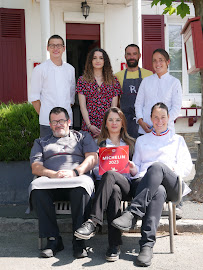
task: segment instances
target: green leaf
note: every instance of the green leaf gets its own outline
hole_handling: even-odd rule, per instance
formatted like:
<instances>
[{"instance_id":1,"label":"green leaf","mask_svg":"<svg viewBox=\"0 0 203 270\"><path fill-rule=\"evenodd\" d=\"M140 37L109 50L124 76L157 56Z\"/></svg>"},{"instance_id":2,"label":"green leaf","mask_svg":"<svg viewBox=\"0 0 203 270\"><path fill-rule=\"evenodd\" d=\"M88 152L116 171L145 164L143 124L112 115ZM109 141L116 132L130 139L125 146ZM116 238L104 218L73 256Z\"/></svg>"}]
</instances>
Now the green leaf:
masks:
<instances>
[{"instance_id":1,"label":"green leaf","mask_svg":"<svg viewBox=\"0 0 203 270\"><path fill-rule=\"evenodd\" d=\"M160 3L160 5L164 5L164 4L168 7L172 6L172 1L170 0L161 0Z\"/></svg>"},{"instance_id":2,"label":"green leaf","mask_svg":"<svg viewBox=\"0 0 203 270\"><path fill-rule=\"evenodd\" d=\"M164 10L163 14L165 14L169 13L169 15L171 15L176 12L176 8L175 8L171 6L170 7L166 7Z\"/></svg>"},{"instance_id":3,"label":"green leaf","mask_svg":"<svg viewBox=\"0 0 203 270\"><path fill-rule=\"evenodd\" d=\"M183 18L188 14L190 14L190 9L188 5L182 2L181 4L177 6L177 15L178 15L182 16L180 17Z\"/></svg>"},{"instance_id":4,"label":"green leaf","mask_svg":"<svg viewBox=\"0 0 203 270\"><path fill-rule=\"evenodd\" d=\"M155 4L156 5L161 1L159 0L155 0L153 1L152 1L151 6L152 8Z\"/></svg>"},{"instance_id":5,"label":"green leaf","mask_svg":"<svg viewBox=\"0 0 203 270\"><path fill-rule=\"evenodd\" d=\"M172 5L172 0L154 0L153 2L152 0L151 7L155 5L159 5L157 4L160 3L160 5L166 5L168 7Z\"/></svg>"},{"instance_id":6,"label":"green leaf","mask_svg":"<svg viewBox=\"0 0 203 270\"><path fill-rule=\"evenodd\" d=\"M176 8L172 7L171 6L169 13L169 15L171 15L176 12Z\"/></svg>"}]
</instances>

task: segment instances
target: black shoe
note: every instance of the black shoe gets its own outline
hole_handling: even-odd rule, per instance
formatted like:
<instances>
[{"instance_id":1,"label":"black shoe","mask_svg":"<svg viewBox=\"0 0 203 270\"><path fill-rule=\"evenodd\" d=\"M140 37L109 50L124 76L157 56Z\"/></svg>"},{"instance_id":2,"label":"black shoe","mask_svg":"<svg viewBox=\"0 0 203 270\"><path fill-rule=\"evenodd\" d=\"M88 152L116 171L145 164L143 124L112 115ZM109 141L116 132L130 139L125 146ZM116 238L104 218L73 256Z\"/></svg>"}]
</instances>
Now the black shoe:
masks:
<instances>
[{"instance_id":1,"label":"black shoe","mask_svg":"<svg viewBox=\"0 0 203 270\"><path fill-rule=\"evenodd\" d=\"M115 246L110 246L107 251L106 254L106 260L110 262L113 262L118 260L119 259L120 251L120 247L118 246L113 245Z\"/></svg>"},{"instance_id":2,"label":"black shoe","mask_svg":"<svg viewBox=\"0 0 203 270\"><path fill-rule=\"evenodd\" d=\"M86 251L85 241L83 240L78 240L74 239L72 243L73 243L73 256L78 259L80 258L84 258L88 256L87 249Z\"/></svg>"},{"instance_id":3,"label":"black shoe","mask_svg":"<svg viewBox=\"0 0 203 270\"><path fill-rule=\"evenodd\" d=\"M140 266L144 266L146 267L151 265L151 260L153 257L153 248L148 246L143 246L145 247L142 247L140 252L136 260L136 265Z\"/></svg>"},{"instance_id":4,"label":"black shoe","mask_svg":"<svg viewBox=\"0 0 203 270\"><path fill-rule=\"evenodd\" d=\"M129 231L131 228L133 224L134 215L129 211L125 211L121 216L117 218L112 221L111 225L121 230L125 231Z\"/></svg>"},{"instance_id":5,"label":"black shoe","mask_svg":"<svg viewBox=\"0 0 203 270\"><path fill-rule=\"evenodd\" d=\"M47 239L47 244L44 250L41 251L41 257L47 258L55 256L56 253L64 249L64 247L61 236L57 236L59 237L51 237Z\"/></svg>"},{"instance_id":6,"label":"black shoe","mask_svg":"<svg viewBox=\"0 0 203 270\"><path fill-rule=\"evenodd\" d=\"M74 232L74 236L76 236L78 238L82 239L87 240L94 236L96 232L96 227L92 221L85 221L87 222L83 223L81 227Z\"/></svg>"}]
</instances>

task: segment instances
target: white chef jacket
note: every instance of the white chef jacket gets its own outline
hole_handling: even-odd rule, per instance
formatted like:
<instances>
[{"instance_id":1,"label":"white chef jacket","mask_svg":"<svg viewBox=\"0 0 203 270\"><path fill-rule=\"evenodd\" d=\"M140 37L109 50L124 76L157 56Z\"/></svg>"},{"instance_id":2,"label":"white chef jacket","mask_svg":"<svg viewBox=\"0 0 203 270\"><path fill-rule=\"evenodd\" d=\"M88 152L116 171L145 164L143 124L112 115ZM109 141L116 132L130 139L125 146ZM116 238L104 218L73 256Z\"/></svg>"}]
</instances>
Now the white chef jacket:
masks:
<instances>
[{"instance_id":1,"label":"white chef jacket","mask_svg":"<svg viewBox=\"0 0 203 270\"><path fill-rule=\"evenodd\" d=\"M135 109L137 122L142 117L143 121L152 126L151 117L151 108L158 102L163 102L168 107L169 113L169 120L168 127L174 134L175 132L174 121L178 116L180 112L182 103L182 90L180 81L176 78L172 76L167 72L159 78L157 74L154 74L148 77L144 78L140 85L135 104ZM138 132L141 134L145 134L145 132L140 125Z\"/></svg>"},{"instance_id":2,"label":"white chef jacket","mask_svg":"<svg viewBox=\"0 0 203 270\"><path fill-rule=\"evenodd\" d=\"M69 64L64 62L61 66L55 65L50 59L35 67L32 74L31 83L31 92L29 96L29 101L32 102L40 99L41 105L39 117L39 121L40 125L44 125L49 126L49 114L51 110L55 107L62 107L67 110L72 122L72 113L71 104L74 104L75 100L75 71L74 67Z\"/></svg>"},{"instance_id":3,"label":"white chef jacket","mask_svg":"<svg viewBox=\"0 0 203 270\"><path fill-rule=\"evenodd\" d=\"M133 178L143 177L147 171L148 167L152 165L155 162L161 162L168 166L172 170L178 175L182 177L186 177L191 172L193 164L192 163L191 156L188 149L184 139L182 136L175 134L174 135L169 129L167 134L165 131L165 135L160 136L156 136L153 132L146 134L137 138L135 146L135 151L133 157L133 161L138 171L136 175Z\"/></svg>"}]
</instances>

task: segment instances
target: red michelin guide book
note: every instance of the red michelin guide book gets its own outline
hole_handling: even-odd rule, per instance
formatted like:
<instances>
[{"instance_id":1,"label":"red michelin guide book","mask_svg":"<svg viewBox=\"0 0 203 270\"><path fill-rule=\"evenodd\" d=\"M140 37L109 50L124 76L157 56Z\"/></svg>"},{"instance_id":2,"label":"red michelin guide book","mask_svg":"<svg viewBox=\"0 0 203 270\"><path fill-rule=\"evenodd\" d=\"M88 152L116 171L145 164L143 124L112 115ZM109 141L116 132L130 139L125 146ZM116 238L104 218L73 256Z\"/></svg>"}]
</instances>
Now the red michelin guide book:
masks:
<instances>
[{"instance_id":1,"label":"red michelin guide book","mask_svg":"<svg viewBox=\"0 0 203 270\"><path fill-rule=\"evenodd\" d=\"M99 148L99 175L103 175L106 171L111 170L118 172L122 174L125 173L129 173L129 168L128 164L129 158L129 146L127 145L128 146L109 147L103 147Z\"/></svg>"}]
</instances>

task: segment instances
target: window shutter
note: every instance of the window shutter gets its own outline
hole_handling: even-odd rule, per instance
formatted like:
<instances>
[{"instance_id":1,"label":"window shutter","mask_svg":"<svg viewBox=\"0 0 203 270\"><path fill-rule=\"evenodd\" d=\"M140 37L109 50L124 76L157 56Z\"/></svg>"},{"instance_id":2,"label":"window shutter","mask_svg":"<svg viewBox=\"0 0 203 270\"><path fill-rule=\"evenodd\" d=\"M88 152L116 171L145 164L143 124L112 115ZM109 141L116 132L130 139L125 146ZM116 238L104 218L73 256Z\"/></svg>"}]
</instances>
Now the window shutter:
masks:
<instances>
[{"instance_id":1,"label":"window shutter","mask_svg":"<svg viewBox=\"0 0 203 270\"><path fill-rule=\"evenodd\" d=\"M26 58L25 35L25 27L24 10L20 9L14 9L0 8L0 66L0 72L1 76L0 85L0 100L6 103L9 101L18 102L22 102L27 100L27 85Z\"/></svg>"},{"instance_id":2,"label":"window shutter","mask_svg":"<svg viewBox=\"0 0 203 270\"><path fill-rule=\"evenodd\" d=\"M9 37L13 38L13 37L17 38L21 38L21 31L22 27L21 14L12 13L4 12L5 13L1 13L1 36L7 38L5 37Z\"/></svg>"},{"instance_id":3,"label":"window shutter","mask_svg":"<svg viewBox=\"0 0 203 270\"><path fill-rule=\"evenodd\" d=\"M143 68L153 71L152 64L152 54L154 50L158 48L162 48L165 49L164 34L164 16L162 15L142 15L142 50Z\"/></svg>"}]
</instances>

